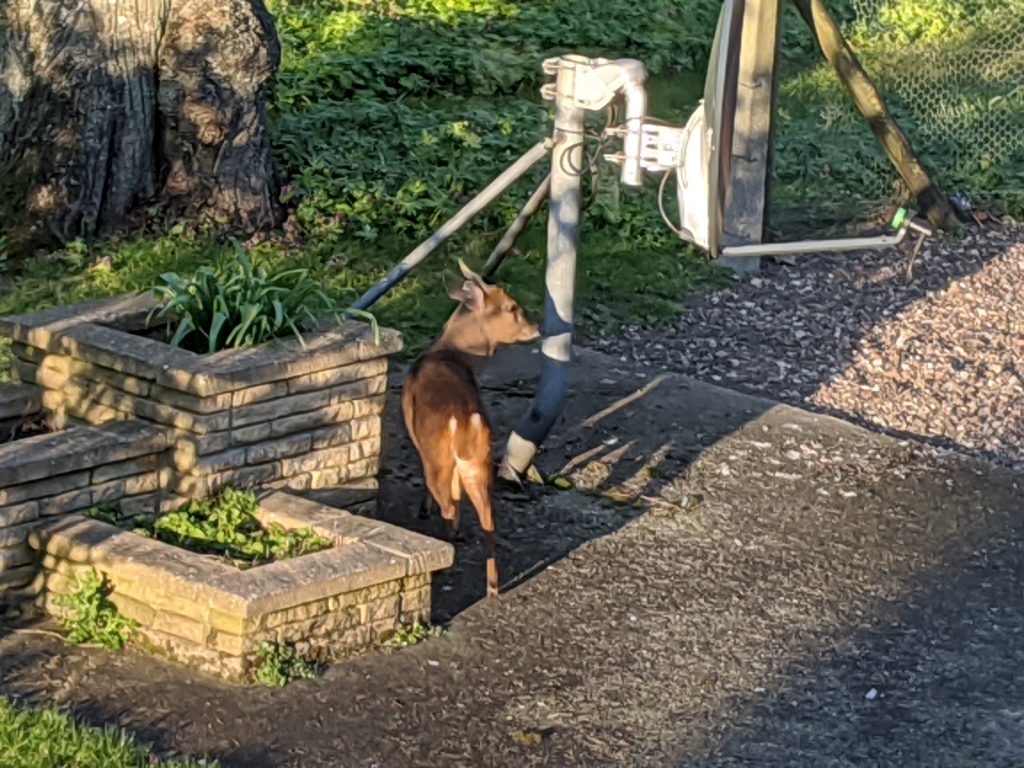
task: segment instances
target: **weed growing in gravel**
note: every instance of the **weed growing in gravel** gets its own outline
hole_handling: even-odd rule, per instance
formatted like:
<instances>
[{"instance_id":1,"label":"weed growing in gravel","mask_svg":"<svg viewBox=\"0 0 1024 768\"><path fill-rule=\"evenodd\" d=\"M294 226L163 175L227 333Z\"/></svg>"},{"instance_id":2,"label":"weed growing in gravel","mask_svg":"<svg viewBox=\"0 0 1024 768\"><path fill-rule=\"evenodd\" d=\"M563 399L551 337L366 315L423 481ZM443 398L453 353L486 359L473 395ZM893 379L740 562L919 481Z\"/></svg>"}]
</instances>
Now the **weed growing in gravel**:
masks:
<instances>
[{"instance_id":1,"label":"weed growing in gravel","mask_svg":"<svg viewBox=\"0 0 1024 768\"><path fill-rule=\"evenodd\" d=\"M285 644L263 642L259 649L259 664L255 673L256 680L269 687L282 687L296 679L313 679L317 677L319 672L317 666L309 661L298 656L292 646Z\"/></svg>"},{"instance_id":2,"label":"weed growing in gravel","mask_svg":"<svg viewBox=\"0 0 1024 768\"><path fill-rule=\"evenodd\" d=\"M254 492L226 488L215 500L193 500L180 509L163 515L123 518L116 507L101 505L89 510L86 515L132 531L137 534L151 537L195 552L221 555L236 567L244 568L303 555L329 548L332 541L317 534L311 529L288 530L275 523L264 525L256 516L259 506Z\"/></svg>"},{"instance_id":3,"label":"weed growing in gravel","mask_svg":"<svg viewBox=\"0 0 1024 768\"><path fill-rule=\"evenodd\" d=\"M131 638L138 625L120 614L109 598L111 588L105 576L101 577L94 569L78 577L75 589L68 595L60 595L55 598L55 603L67 612L59 621L69 632L67 639L70 644L96 643L112 650L121 650Z\"/></svg>"}]
</instances>

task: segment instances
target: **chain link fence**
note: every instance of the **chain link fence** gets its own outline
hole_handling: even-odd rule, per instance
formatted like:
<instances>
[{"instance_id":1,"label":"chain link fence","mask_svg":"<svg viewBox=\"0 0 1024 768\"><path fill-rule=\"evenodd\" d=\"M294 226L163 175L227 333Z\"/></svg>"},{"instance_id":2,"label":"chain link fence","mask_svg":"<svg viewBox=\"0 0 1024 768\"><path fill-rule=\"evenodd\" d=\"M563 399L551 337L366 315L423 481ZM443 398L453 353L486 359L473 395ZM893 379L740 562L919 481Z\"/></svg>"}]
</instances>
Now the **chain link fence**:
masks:
<instances>
[{"instance_id":1,"label":"chain link fence","mask_svg":"<svg viewBox=\"0 0 1024 768\"><path fill-rule=\"evenodd\" d=\"M843 0L829 5L842 21L845 35L927 168L946 194L963 193L975 208L1016 216L1024 216L1024 0ZM809 41L810 32L795 13L786 12L780 71L779 108L770 226L775 236L789 238L796 234L848 231L879 224L896 204L908 202L908 192L832 70Z\"/></svg>"}]
</instances>

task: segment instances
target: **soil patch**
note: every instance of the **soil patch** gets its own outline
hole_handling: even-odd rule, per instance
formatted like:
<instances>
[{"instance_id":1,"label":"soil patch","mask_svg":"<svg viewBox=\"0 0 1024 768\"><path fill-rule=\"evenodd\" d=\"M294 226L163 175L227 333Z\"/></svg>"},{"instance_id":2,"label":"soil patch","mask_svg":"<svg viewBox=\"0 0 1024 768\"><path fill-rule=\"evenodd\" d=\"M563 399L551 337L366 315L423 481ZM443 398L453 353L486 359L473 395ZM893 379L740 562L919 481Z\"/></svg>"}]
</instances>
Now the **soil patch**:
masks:
<instances>
[{"instance_id":1,"label":"soil patch","mask_svg":"<svg viewBox=\"0 0 1024 768\"><path fill-rule=\"evenodd\" d=\"M47 434L51 434L57 431L51 428L41 415L37 417L22 419L5 431L0 437L0 444L6 443Z\"/></svg>"}]
</instances>

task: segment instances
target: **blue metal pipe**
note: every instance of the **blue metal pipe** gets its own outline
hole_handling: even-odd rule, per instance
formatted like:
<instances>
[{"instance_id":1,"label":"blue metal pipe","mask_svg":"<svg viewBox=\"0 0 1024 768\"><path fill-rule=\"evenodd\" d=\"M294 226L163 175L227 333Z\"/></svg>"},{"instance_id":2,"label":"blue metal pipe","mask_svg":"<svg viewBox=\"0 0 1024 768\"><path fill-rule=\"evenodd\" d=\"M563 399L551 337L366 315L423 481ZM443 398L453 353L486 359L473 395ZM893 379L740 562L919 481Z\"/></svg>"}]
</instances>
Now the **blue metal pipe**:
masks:
<instances>
[{"instance_id":1,"label":"blue metal pipe","mask_svg":"<svg viewBox=\"0 0 1024 768\"><path fill-rule=\"evenodd\" d=\"M518 480L531 465L538 449L559 416L568 391L572 349L576 268L581 208L581 175L584 168L583 148L584 112L574 101L575 72L572 66L561 65L556 80L556 113L550 184L547 265L545 279L545 304L541 344L542 362L541 377L535 401L508 439L500 473L505 479Z\"/></svg>"}]
</instances>

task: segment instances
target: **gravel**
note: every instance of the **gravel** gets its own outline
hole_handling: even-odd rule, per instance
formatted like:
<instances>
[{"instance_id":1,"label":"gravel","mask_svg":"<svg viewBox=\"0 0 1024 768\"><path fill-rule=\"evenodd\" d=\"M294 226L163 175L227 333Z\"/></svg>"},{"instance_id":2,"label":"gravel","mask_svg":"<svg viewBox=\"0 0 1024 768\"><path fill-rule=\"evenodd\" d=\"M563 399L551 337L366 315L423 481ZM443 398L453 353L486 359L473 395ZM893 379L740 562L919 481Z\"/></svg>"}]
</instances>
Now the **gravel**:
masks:
<instances>
[{"instance_id":1,"label":"gravel","mask_svg":"<svg viewBox=\"0 0 1024 768\"><path fill-rule=\"evenodd\" d=\"M908 278L909 245L884 251L805 257L794 266L764 262L761 274L702 301L671 327L651 330L628 326L620 338L589 340L589 345L629 360L825 412L887 432L920 438L991 460L1024 469L1024 225L1007 225L966 232L962 237L932 238L919 255Z\"/></svg>"}]
</instances>

